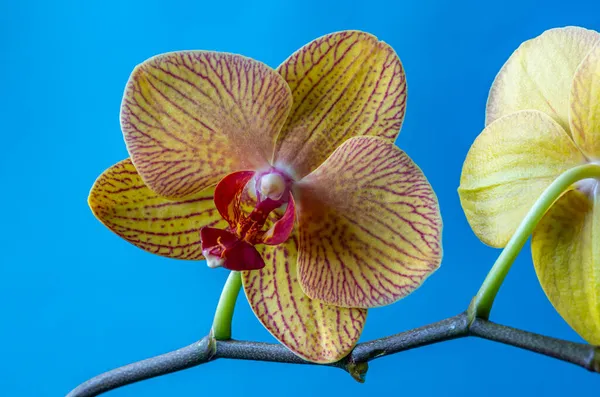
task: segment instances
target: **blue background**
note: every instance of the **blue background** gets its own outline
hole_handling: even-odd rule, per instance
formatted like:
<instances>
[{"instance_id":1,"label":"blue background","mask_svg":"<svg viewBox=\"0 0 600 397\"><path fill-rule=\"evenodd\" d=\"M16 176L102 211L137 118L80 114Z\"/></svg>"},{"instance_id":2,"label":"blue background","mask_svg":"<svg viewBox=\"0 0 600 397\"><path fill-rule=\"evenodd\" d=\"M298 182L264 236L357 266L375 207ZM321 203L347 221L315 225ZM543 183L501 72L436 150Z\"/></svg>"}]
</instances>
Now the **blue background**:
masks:
<instances>
[{"instance_id":1,"label":"blue background","mask_svg":"<svg viewBox=\"0 0 600 397\"><path fill-rule=\"evenodd\" d=\"M202 263L168 260L145 253L115 236L94 219L85 202L94 179L107 167L127 156L119 127L119 105L126 80L134 65L155 54L182 49L209 49L243 54L275 66L304 44L323 34L344 29L359 29L373 33L396 49L406 68L409 90L406 120L398 142L424 170L438 194L445 223L443 266L415 294L392 306L371 311L362 340L380 337L457 314L466 307L499 252L483 245L473 235L462 212L456 191L464 156L483 125L485 100L495 74L518 44L549 28L573 24L600 30L600 3L596 1L372 1L203 2L199 1L0 1L0 207L2 214L0 225L0 396L61 396L84 380L105 370L187 345L207 333L226 271L211 271ZM110 396L264 395L308 396L329 394L452 395L456 396L597 393L600 377L575 366L483 340L469 338L430 346L373 361L366 384L360 385L339 369L223 360L114 391ZM571 340L581 340L552 309L537 283L527 246L503 285L492 319L510 325ZM244 299L240 299L234 323L235 338L273 341L255 318Z\"/></svg>"}]
</instances>

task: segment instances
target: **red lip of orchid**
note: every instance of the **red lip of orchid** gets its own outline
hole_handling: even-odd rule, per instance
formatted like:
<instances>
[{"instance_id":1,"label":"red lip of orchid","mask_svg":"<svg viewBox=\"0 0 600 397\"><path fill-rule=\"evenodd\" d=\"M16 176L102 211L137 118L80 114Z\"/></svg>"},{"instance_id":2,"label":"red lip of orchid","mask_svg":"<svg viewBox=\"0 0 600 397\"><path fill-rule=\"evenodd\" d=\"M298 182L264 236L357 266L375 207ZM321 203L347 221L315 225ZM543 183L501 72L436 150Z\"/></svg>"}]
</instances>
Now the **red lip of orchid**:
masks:
<instances>
[{"instance_id":1,"label":"red lip of orchid","mask_svg":"<svg viewBox=\"0 0 600 397\"><path fill-rule=\"evenodd\" d=\"M202 251L207 261L208 266L212 268L219 267L223 267L232 270L240 271L245 270L257 270L263 268L265 264L260 254L253 245L244 240L235 234L226 230L209 227L205 227L201 229Z\"/></svg>"},{"instance_id":2,"label":"red lip of orchid","mask_svg":"<svg viewBox=\"0 0 600 397\"><path fill-rule=\"evenodd\" d=\"M274 167L264 172L240 171L228 175L220 181L216 188L214 197L216 208L229 225L226 229L218 229L210 227L204 227L201 231L202 251L210 267L223 267L230 270L238 271L255 270L263 268L265 264L260 255L253 246L257 244L277 245L286 241L290 236L293 230L295 215L295 205L291 193L292 178ZM283 205L288 205L282 217L272 223L268 230L264 230L271 214ZM248 214L244 213L242 206L242 201L251 201L254 207ZM255 200L247 189L249 183L254 178Z\"/></svg>"}]
</instances>

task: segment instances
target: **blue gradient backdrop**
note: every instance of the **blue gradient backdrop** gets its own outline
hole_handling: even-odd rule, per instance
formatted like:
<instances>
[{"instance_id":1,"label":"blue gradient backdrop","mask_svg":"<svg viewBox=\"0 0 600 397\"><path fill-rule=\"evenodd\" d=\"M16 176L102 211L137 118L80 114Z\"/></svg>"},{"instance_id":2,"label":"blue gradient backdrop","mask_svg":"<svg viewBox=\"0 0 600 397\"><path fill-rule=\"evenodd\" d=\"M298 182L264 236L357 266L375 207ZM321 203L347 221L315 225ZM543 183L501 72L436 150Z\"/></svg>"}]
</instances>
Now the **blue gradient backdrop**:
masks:
<instances>
[{"instance_id":1,"label":"blue gradient backdrop","mask_svg":"<svg viewBox=\"0 0 600 397\"><path fill-rule=\"evenodd\" d=\"M209 49L243 54L276 66L302 45L321 35L344 29L359 29L373 33L396 49L406 68L409 90L406 120L398 143L422 167L438 194L445 223L443 266L414 294L393 306L371 311L362 340L384 336L456 314L466 307L499 252L481 244L472 234L462 212L456 192L464 156L483 125L485 100L495 74L517 45L549 28L573 24L600 30L600 3L596 1L375 1L281 1L277 2L127 1L1 1L0 8L0 245L0 396L62 396L83 380L108 369L187 345L207 333L226 272L209 270L203 263L168 260L145 253L118 238L96 221L86 205L87 194L95 178L106 168L127 156L119 128L118 113L124 85L134 65L155 54L181 49ZM109 396L198 396L261 395L306 396L363 394L469 396L537 395L554 396L598 393L600 377L571 365L495 343L469 338L417 349L372 362L366 385L359 385L339 369L224 360L117 390ZM503 286L492 317L499 322L567 339L581 340L552 309L537 282L527 246ZM235 338L273 341L255 319L244 299L240 300L234 323Z\"/></svg>"}]
</instances>

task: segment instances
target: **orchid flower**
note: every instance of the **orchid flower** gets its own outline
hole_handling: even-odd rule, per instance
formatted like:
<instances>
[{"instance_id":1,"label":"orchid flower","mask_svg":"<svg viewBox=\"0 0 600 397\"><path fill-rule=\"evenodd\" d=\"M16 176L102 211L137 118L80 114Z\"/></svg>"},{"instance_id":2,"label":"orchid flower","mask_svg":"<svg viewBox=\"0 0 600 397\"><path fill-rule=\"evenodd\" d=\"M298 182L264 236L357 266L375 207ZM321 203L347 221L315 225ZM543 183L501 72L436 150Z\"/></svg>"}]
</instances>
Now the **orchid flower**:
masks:
<instances>
[{"instance_id":1,"label":"orchid flower","mask_svg":"<svg viewBox=\"0 0 600 397\"><path fill-rule=\"evenodd\" d=\"M88 201L95 215L110 229L136 246L166 257L193 260L207 259L208 266L240 271L246 296L259 321L285 346L307 360L321 363L334 362L345 356L357 342L365 323L366 309L392 303L413 291L438 267L441 259L441 220L436 196L421 170L394 143L405 115L406 85L402 64L391 47L366 33L349 31L327 35L304 46L275 70L255 60L234 54L200 51L174 52L153 57L135 68L127 84L121 108L121 124L130 157L103 172L93 187Z\"/></svg>"},{"instance_id":2,"label":"orchid flower","mask_svg":"<svg viewBox=\"0 0 600 397\"><path fill-rule=\"evenodd\" d=\"M471 226L481 241L495 247L505 246L534 203L559 177L586 164L598 164L600 157L600 33L576 27L548 30L540 36L524 43L513 53L501 70L493 83L487 104L486 127L473 144L465 160L459 191L462 205ZM591 344L600 344L600 208L600 188L596 177L569 183L557 195L533 231L531 246L534 266L542 287L552 304L569 325Z\"/></svg>"}]
</instances>

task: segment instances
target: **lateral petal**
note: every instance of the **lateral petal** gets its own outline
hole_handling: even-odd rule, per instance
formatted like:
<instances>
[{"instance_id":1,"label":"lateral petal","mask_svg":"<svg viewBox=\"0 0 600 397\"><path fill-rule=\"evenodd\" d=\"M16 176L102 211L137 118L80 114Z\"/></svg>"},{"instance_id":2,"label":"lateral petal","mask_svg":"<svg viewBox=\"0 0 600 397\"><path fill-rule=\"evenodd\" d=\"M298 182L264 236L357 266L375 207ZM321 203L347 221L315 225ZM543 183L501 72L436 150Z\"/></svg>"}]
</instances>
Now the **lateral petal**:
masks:
<instances>
[{"instance_id":1,"label":"lateral petal","mask_svg":"<svg viewBox=\"0 0 600 397\"><path fill-rule=\"evenodd\" d=\"M600 345L600 206L599 191L597 183L592 192L593 198L577 190L568 191L550 209L535 229L532 239L532 251L534 264L538 278L547 296L557 311L570 326L590 344Z\"/></svg>"},{"instance_id":2,"label":"lateral petal","mask_svg":"<svg viewBox=\"0 0 600 397\"><path fill-rule=\"evenodd\" d=\"M316 170L301 181L294 195L298 201L300 244L298 264L299 280L307 296L336 306L370 308L392 303L414 291L439 266L442 255L441 238L442 222L435 193L422 172L405 153L389 141L374 137L358 137L347 140Z\"/></svg>"},{"instance_id":3,"label":"lateral petal","mask_svg":"<svg viewBox=\"0 0 600 397\"><path fill-rule=\"evenodd\" d=\"M145 185L130 160L126 159L109 168L97 179L92 188L88 200L92 212L102 223L115 233L129 242L149 252L163 256L179 259L203 260L200 235L201 228L205 226L226 227L227 223L221 217L213 203L213 188L209 188L185 199L177 201L170 201L158 195Z\"/></svg>"}]
</instances>

